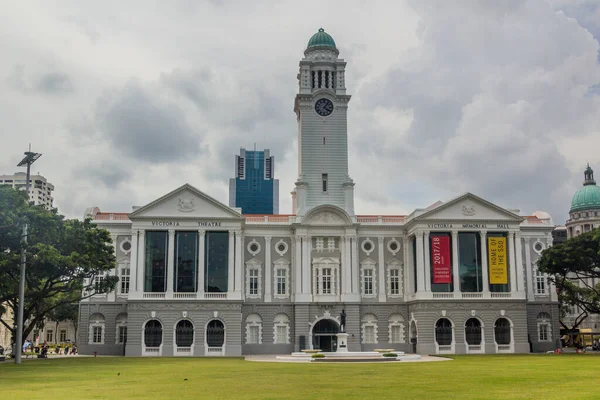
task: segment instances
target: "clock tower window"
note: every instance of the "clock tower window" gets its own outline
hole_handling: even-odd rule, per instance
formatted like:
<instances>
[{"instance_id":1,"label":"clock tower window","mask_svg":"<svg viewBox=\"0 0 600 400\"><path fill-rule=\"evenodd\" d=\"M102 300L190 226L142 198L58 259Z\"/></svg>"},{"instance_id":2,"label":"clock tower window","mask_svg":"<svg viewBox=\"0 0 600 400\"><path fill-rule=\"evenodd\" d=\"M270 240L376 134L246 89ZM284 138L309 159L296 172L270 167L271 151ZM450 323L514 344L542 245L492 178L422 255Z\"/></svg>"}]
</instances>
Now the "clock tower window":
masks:
<instances>
[{"instance_id":1,"label":"clock tower window","mask_svg":"<svg viewBox=\"0 0 600 400\"><path fill-rule=\"evenodd\" d=\"M327 192L328 174L322 174L322 188L323 192Z\"/></svg>"}]
</instances>

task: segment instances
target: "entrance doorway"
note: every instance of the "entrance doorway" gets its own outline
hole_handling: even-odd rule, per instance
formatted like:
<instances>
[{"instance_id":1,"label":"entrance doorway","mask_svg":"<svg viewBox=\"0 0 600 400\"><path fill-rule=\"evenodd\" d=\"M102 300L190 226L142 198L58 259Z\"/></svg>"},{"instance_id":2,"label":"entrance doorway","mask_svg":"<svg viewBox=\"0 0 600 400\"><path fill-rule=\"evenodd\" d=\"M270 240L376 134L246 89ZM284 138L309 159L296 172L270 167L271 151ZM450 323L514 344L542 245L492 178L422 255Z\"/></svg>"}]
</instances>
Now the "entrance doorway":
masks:
<instances>
[{"instance_id":1,"label":"entrance doorway","mask_svg":"<svg viewBox=\"0 0 600 400\"><path fill-rule=\"evenodd\" d=\"M319 349L325 352L334 352L337 348L337 334L339 331L339 326L335 321L328 319L322 319L313 326L312 333L312 339L313 349Z\"/></svg>"}]
</instances>

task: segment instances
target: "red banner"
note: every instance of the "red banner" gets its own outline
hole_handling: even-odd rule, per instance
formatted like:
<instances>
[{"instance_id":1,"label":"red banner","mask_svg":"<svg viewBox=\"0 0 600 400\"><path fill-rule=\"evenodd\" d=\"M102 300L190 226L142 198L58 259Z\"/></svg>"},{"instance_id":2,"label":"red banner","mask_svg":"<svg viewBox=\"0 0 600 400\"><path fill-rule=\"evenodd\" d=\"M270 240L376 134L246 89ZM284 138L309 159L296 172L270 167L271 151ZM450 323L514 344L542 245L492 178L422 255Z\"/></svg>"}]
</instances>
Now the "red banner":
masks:
<instances>
[{"instance_id":1,"label":"red banner","mask_svg":"<svg viewBox=\"0 0 600 400\"><path fill-rule=\"evenodd\" d=\"M430 241L431 263L433 267L433 284L447 284L452 283L452 269L450 253L450 236L430 236Z\"/></svg>"}]
</instances>

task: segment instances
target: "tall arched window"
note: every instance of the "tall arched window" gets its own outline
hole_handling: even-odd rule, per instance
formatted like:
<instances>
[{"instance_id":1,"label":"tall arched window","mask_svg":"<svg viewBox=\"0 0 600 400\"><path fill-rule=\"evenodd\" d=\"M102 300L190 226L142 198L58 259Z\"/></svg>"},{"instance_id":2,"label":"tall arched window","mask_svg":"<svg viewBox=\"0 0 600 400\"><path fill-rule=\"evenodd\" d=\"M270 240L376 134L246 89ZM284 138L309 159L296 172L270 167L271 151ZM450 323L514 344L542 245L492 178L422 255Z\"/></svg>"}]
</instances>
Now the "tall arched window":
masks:
<instances>
[{"instance_id":1,"label":"tall arched window","mask_svg":"<svg viewBox=\"0 0 600 400\"><path fill-rule=\"evenodd\" d=\"M176 342L177 347L191 347L194 340L194 326L190 321L186 320L180 320L176 326L175 332Z\"/></svg>"},{"instance_id":2,"label":"tall arched window","mask_svg":"<svg viewBox=\"0 0 600 400\"><path fill-rule=\"evenodd\" d=\"M552 340L551 323L551 316L545 312L540 312L537 317L538 337L538 341L547 342Z\"/></svg>"},{"instance_id":3,"label":"tall arched window","mask_svg":"<svg viewBox=\"0 0 600 400\"><path fill-rule=\"evenodd\" d=\"M262 344L262 319L259 314L254 313L247 316L246 321L246 344Z\"/></svg>"},{"instance_id":4,"label":"tall arched window","mask_svg":"<svg viewBox=\"0 0 600 400\"><path fill-rule=\"evenodd\" d=\"M126 343L127 339L127 313L119 313L116 318L116 334L115 338L117 344L122 344Z\"/></svg>"},{"instance_id":5,"label":"tall arched window","mask_svg":"<svg viewBox=\"0 0 600 400\"><path fill-rule=\"evenodd\" d=\"M289 317L285 314L277 314L274 318L274 333L273 331L274 339L274 344L290 344L290 321Z\"/></svg>"},{"instance_id":6,"label":"tall arched window","mask_svg":"<svg viewBox=\"0 0 600 400\"><path fill-rule=\"evenodd\" d=\"M476 346L481 344L482 340L482 333L481 324L479 320L475 318L471 318L466 321L465 326L465 336L467 344L472 346Z\"/></svg>"},{"instance_id":7,"label":"tall arched window","mask_svg":"<svg viewBox=\"0 0 600 400\"><path fill-rule=\"evenodd\" d=\"M157 320L151 320L146 323L144 331L144 343L146 347L159 347L162 343L162 324Z\"/></svg>"},{"instance_id":8,"label":"tall arched window","mask_svg":"<svg viewBox=\"0 0 600 400\"><path fill-rule=\"evenodd\" d=\"M104 344L105 330L105 319L102 313L93 313L89 318L89 344Z\"/></svg>"},{"instance_id":9,"label":"tall arched window","mask_svg":"<svg viewBox=\"0 0 600 400\"><path fill-rule=\"evenodd\" d=\"M224 326L222 322L218 320L211 320L207 326L206 339L207 337L207 345L210 347L219 347L223 346L224 342Z\"/></svg>"},{"instance_id":10,"label":"tall arched window","mask_svg":"<svg viewBox=\"0 0 600 400\"><path fill-rule=\"evenodd\" d=\"M500 318L496 320L494 328L494 334L495 340L498 345L509 345L511 342L511 333L510 322L505 318Z\"/></svg>"},{"instance_id":11,"label":"tall arched window","mask_svg":"<svg viewBox=\"0 0 600 400\"><path fill-rule=\"evenodd\" d=\"M453 337L452 332L452 323L446 318L441 318L436 322L435 331L435 335L436 341L439 346L448 346L452 344Z\"/></svg>"}]
</instances>

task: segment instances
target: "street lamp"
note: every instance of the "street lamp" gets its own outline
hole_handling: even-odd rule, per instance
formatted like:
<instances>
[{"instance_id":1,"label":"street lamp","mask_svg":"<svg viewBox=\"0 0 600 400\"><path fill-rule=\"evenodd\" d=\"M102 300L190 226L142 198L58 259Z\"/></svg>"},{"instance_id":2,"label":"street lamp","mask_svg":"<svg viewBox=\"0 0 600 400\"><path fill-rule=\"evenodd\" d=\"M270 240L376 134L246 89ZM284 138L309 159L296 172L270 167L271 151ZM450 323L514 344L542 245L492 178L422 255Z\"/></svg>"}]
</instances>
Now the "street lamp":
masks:
<instances>
[{"instance_id":1,"label":"street lamp","mask_svg":"<svg viewBox=\"0 0 600 400\"><path fill-rule=\"evenodd\" d=\"M22 339L23 340L22 336L24 329L24 305L25 283L26 261L26 249L28 230L28 223L26 219L22 231L22 244L21 259L20 278L17 325L16 334L16 345L15 364L21 364ZM26 191L29 203L30 175L30 167L36 160L40 158L42 154L31 152L31 147L28 152L24 152L25 156L21 162L17 165L18 167L27 166L26 183Z\"/></svg>"}]
</instances>

